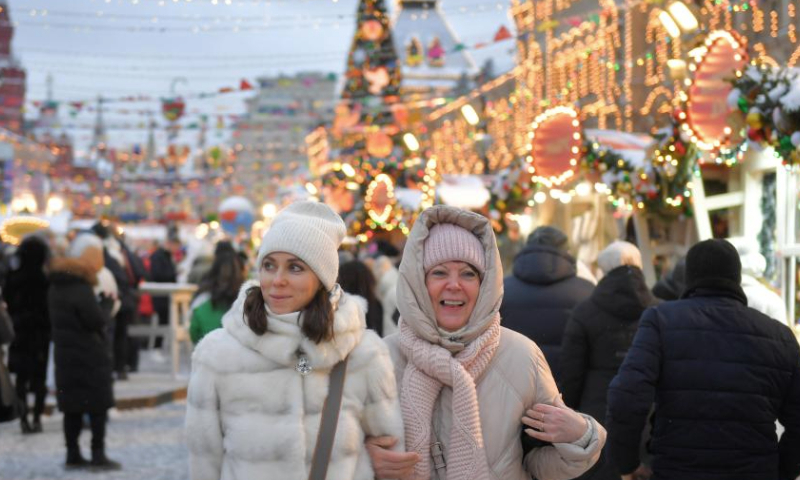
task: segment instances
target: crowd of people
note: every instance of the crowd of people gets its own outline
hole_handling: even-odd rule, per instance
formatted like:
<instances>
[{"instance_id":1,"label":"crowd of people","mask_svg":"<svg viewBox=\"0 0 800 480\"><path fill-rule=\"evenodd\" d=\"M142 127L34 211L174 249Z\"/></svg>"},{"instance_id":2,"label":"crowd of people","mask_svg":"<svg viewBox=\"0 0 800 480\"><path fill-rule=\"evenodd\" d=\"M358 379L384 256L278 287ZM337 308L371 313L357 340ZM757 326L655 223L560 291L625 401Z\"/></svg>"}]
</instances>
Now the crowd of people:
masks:
<instances>
[{"instance_id":1,"label":"crowd of people","mask_svg":"<svg viewBox=\"0 0 800 480\"><path fill-rule=\"evenodd\" d=\"M159 276L160 268L176 270L172 254L161 245L145 256L133 252L114 225L99 222L86 229L74 229L64 236L56 236L46 230L26 236L18 246L3 245L0 261L0 284L2 288L2 304L0 308L0 345L8 344L8 364L0 364L0 421L18 420L23 434L42 433L42 417L48 392L48 365L54 366L55 394L58 408L63 414L63 429L66 448L66 468L91 468L95 470L121 469L121 464L108 458L105 451L105 433L109 409L114 405L113 382L127 380L129 372L138 369L139 341L128 334L128 327L141 317L140 282ZM79 449L79 436L86 423L91 429L91 457L87 459ZM159 266L158 255L165 257Z\"/></svg>"},{"instance_id":2,"label":"crowd of people","mask_svg":"<svg viewBox=\"0 0 800 480\"><path fill-rule=\"evenodd\" d=\"M742 239L697 242L651 289L645 280L642 257L635 244L615 240L598 254L594 273L574 258L568 236L553 226L537 227L509 258L509 243L500 248L489 220L477 214L447 206L430 207L417 218L402 251L382 240L357 253L341 247L347 233L342 219L323 203L297 202L277 213L261 241L253 262L231 242L221 241L191 263L184 276L199 286L191 307L190 338L195 345L187 399L186 434L192 479L320 478L337 479L678 479L795 480L800 468L800 348L776 293L759 281L766 263L755 247ZM23 433L40 431L48 350L53 343L58 406L63 412L68 468L120 468L104 454L103 441L107 411L113 403L112 379L123 380L134 366L138 346L125 333L144 307L136 288L142 279L175 282L181 275L167 244L142 261L109 226L100 224L76 236L60 253L39 236L27 237L7 263L3 293L9 316L5 327L0 314L0 342L11 343L9 359ZM76 443L85 420L92 429L92 458L84 459ZM0 417L9 404L0 369ZM164 307L153 301L154 314L165 317Z\"/></svg>"}]
</instances>

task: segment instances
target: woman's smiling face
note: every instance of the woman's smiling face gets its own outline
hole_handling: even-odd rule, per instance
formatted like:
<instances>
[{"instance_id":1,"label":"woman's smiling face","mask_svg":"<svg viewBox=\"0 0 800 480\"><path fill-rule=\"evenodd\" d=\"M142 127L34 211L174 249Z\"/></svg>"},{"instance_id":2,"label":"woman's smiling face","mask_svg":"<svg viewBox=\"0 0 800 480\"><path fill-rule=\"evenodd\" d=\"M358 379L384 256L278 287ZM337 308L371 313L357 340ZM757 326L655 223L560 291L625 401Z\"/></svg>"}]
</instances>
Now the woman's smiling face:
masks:
<instances>
[{"instance_id":1,"label":"woman's smiling face","mask_svg":"<svg viewBox=\"0 0 800 480\"><path fill-rule=\"evenodd\" d=\"M450 261L436 265L426 273L425 282L433 307L438 326L447 331L456 331L467 324L476 303L480 288L480 277L476 269L467 263L459 261Z\"/></svg>"},{"instance_id":2,"label":"woman's smiling face","mask_svg":"<svg viewBox=\"0 0 800 480\"><path fill-rule=\"evenodd\" d=\"M321 287L321 283L316 275L305 262L292 254L281 252L274 252L265 256L259 270L260 288L265 301L274 314L283 314L303 310L311 301Z\"/></svg>"}]
</instances>

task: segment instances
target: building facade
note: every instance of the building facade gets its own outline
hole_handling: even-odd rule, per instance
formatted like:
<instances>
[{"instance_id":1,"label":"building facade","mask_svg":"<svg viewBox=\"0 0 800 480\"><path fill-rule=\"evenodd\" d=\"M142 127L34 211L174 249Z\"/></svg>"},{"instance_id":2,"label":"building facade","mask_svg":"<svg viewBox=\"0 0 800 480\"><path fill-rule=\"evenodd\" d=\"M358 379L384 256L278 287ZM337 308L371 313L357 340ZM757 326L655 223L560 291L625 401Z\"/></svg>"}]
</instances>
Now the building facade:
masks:
<instances>
[{"instance_id":1,"label":"building facade","mask_svg":"<svg viewBox=\"0 0 800 480\"><path fill-rule=\"evenodd\" d=\"M246 196L257 205L274 200L279 190L294 178L306 176L309 168L305 137L318 126L332 121L335 103L337 79L335 75L309 71L291 76L263 77L258 79L259 84L256 95L247 101L247 113L236 125L232 140L233 147L236 157L232 182L233 193Z\"/></svg>"},{"instance_id":2,"label":"building facade","mask_svg":"<svg viewBox=\"0 0 800 480\"><path fill-rule=\"evenodd\" d=\"M9 9L6 1L0 1L0 78L3 78L0 82L0 127L20 135L23 130L23 110L26 88L26 73L19 62L12 54L12 43L14 32L14 27L11 21Z\"/></svg>"}]
</instances>

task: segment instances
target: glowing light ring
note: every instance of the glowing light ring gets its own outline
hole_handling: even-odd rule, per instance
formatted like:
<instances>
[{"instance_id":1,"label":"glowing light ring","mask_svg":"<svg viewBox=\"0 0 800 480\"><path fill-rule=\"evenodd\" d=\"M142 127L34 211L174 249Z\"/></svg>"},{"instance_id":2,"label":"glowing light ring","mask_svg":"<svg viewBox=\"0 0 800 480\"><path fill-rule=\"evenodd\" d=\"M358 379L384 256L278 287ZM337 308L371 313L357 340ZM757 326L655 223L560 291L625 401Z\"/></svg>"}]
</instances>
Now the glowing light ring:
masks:
<instances>
[{"instance_id":1,"label":"glowing light ring","mask_svg":"<svg viewBox=\"0 0 800 480\"><path fill-rule=\"evenodd\" d=\"M6 219L0 226L0 236L2 240L13 245L19 245L24 237L29 234L33 233L37 231L49 228L50 224L47 220L29 216L14 216Z\"/></svg>"},{"instance_id":2,"label":"glowing light ring","mask_svg":"<svg viewBox=\"0 0 800 480\"><path fill-rule=\"evenodd\" d=\"M563 106L557 106L547 110L535 118L531 125L531 129L528 134L529 142L526 148L529 154L525 159L529 165L529 171L532 175L532 181L542 183L549 188L555 185L560 185L575 175L574 169L577 168L582 140L582 135L580 129L580 124L577 111L571 107ZM537 129L544 123L560 115L568 115L572 120L572 126L574 128L571 151L572 156L569 161L570 168L558 175L544 176L540 176L535 174L534 158L532 154L533 150L533 143L536 136Z\"/></svg>"},{"instance_id":3,"label":"glowing light ring","mask_svg":"<svg viewBox=\"0 0 800 480\"><path fill-rule=\"evenodd\" d=\"M711 52L715 44L720 40L724 40L730 45L734 52L734 61L738 63L743 67L747 64L747 52L741 41L734 36L731 32L718 30L710 33L707 37L703 46L695 50L696 54L692 62L689 67L689 71L696 72L702 67L707 55ZM689 93L689 98L687 102L686 115L686 119L682 126L683 129L697 147L703 150L708 151L716 149L726 152L731 151L718 140L713 141L703 138L702 134L695 124L693 127L691 118L692 106L692 88L695 82L693 79L686 79L686 86ZM734 72L738 78L743 74L737 66ZM720 103L725 104L726 97L722 97Z\"/></svg>"},{"instance_id":4,"label":"glowing light ring","mask_svg":"<svg viewBox=\"0 0 800 480\"><path fill-rule=\"evenodd\" d=\"M420 206L423 210L430 207L434 204L435 196L436 180L435 178L437 165L437 161L435 158L431 158L426 162L425 175L429 178L422 187L423 192L422 201Z\"/></svg>"},{"instance_id":5,"label":"glowing light ring","mask_svg":"<svg viewBox=\"0 0 800 480\"><path fill-rule=\"evenodd\" d=\"M368 187L365 198L365 204L368 215L372 220L378 224L383 225L388 221L393 209L394 199L394 184L392 179L389 175L381 173L375 177ZM380 184L384 184L386 188L388 202L383 208L381 212L376 212L376 205L373 204L373 197L376 189Z\"/></svg>"}]
</instances>

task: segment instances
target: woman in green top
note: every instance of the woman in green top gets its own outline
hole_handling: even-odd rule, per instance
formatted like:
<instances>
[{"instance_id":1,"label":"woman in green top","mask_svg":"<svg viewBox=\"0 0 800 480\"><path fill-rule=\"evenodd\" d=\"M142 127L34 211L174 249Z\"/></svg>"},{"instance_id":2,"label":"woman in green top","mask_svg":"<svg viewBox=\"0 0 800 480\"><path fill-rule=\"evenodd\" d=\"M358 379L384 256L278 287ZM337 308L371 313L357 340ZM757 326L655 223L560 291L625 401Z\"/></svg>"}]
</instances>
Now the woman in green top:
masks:
<instances>
[{"instance_id":1,"label":"woman in green top","mask_svg":"<svg viewBox=\"0 0 800 480\"><path fill-rule=\"evenodd\" d=\"M196 307L192 312L190 327L190 337L195 346L208 333L220 327L223 315L227 312L237 297L239 290L245 279L244 267L241 258L234 252L225 251L215 256L214 262L208 274L208 299Z\"/></svg>"}]
</instances>

